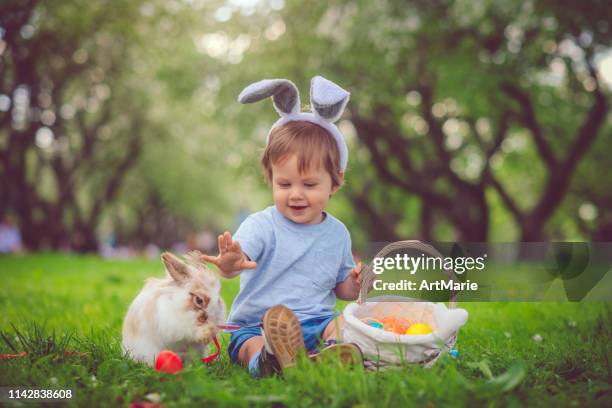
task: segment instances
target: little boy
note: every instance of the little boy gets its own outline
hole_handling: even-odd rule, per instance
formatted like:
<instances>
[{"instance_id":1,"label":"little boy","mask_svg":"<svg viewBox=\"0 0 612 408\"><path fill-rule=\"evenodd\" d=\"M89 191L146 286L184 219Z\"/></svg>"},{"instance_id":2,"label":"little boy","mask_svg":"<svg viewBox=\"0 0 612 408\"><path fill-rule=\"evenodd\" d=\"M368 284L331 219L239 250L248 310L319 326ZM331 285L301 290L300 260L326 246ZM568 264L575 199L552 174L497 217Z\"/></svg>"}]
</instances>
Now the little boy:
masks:
<instances>
[{"instance_id":1,"label":"little boy","mask_svg":"<svg viewBox=\"0 0 612 408\"><path fill-rule=\"evenodd\" d=\"M240 291L233 303L229 320L242 328L232 333L228 350L231 360L246 365L253 376L268 375L294 365L298 353L302 348L314 352L322 339L328 346L325 351L336 350L342 359L361 362L361 353L354 344L335 345L336 336L342 328L342 319L334 317L336 297L345 300L355 300L359 295L361 266L356 267L352 258L350 234L343 224L325 211L329 199L342 185L348 157L346 145L340 132L333 123L340 117L349 97L349 93L321 77L314 77L311 89L312 113L299 112L299 94L292 82L285 80L264 80L247 87L238 98L243 103L254 102L271 96L281 118L271 129L261 163L266 181L272 186L274 205L250 216L242 223L233 238L228 231L218 237L219 255L215 257L204 255L203 260L214 263L224 277L231 278L241 274Z\"/></svg>"}]
</instances>

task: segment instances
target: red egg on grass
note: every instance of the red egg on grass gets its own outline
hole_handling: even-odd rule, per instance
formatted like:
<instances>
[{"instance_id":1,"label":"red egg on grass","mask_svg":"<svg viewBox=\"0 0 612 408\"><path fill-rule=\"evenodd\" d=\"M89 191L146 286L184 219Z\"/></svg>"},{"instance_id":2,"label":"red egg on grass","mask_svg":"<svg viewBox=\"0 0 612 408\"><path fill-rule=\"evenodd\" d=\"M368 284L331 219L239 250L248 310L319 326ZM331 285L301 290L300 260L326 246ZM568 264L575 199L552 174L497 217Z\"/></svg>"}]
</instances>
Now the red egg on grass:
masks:
<instances>
[{"instance_id":1,"label":"red egg on grass","mask_svg":"<svg viewBox=\"0 0 612 408\"><path fill-rule=\"evenodd\" d=\"M158 372L161 371L168 373L175 373L180 372L183 368L183 364L181 358L175 353L171 351L165 350L159 353L156 358L155 364L155 368Z\"/></svg>"}]
</instances>

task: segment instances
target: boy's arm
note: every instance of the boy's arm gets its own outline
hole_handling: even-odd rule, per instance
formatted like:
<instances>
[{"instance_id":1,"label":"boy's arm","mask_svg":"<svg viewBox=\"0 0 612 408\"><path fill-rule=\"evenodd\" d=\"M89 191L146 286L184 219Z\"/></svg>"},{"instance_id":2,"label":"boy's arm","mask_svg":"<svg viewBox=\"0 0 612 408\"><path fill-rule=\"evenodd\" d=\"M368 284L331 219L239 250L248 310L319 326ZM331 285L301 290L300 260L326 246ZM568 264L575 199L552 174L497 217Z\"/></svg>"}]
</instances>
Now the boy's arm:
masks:
<instances>
[{"instance_id":1,"label":"boy's arm","mask_svg":"<svg viewBox=\"0 0 612 408\"><path fill-rule=\"evenodd\" d=\"M257 264L249 259L242 250L238 241L232 240L231 234L227 231L218 237L219 255L215 257L206 255L202 255L201 260L212 263L216 265L221 275L226 278L233 278L237 276L245 269L252 269L256 268Z\"/></svg>"},{"instance_id":2,"label":"boy's arm","mask_svg":"<svg viewBox=\"0 0 612 408\"><path fill-rule=\"evenodd\" d=\"M362 263L360 261L347 277L344 281L337 284L334 290L336 297L342 300L352 301L357 299L359 295L361 284L361 271L363 267Z\"/></svg>"}]
</instances>

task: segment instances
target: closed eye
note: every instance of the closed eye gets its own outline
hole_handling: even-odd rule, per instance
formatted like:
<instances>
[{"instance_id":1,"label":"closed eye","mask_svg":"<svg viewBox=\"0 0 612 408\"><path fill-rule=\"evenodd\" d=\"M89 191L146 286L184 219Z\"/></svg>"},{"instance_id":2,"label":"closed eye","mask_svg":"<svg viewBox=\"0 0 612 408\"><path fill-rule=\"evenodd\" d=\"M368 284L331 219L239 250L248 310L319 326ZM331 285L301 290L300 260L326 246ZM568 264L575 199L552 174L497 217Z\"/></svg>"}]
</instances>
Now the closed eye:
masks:
<instances>
[{"instance_id":1,"label":"closed eye","mask_svg":"<svg viewBox=\"0 0 612 408\"><path fill-rule=\"evenodd\" d=\"M304 186L308 188L312 188L317 186L317 183L304 183Z\"/></svg>"}]
</instances>

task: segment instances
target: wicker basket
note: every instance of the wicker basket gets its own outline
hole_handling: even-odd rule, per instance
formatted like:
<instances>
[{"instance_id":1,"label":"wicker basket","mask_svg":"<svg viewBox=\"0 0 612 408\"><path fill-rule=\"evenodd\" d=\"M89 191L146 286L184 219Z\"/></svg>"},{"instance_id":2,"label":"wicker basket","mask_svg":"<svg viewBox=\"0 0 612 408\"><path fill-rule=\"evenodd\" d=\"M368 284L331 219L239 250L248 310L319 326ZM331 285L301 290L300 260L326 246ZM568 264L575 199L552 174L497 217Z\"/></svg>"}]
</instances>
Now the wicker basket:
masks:
<instances>
[{"instance_id":1,"label":"wicker basket","mask_svg":"<svg viewBox=\"0 0 612 408\"><path fill-rule=\"evenodd\" d=\"M347 306L343 313L345 319L344 330L344 341L356 343L364 351L364 355L371 365L382 366L404 362L421 364L425 366L432 366L444 352L454 347L457 339L456 331L445 337L446 341L442 340L435 335L437 326L435 316L448 311L445 304L439 303L426 302L413 298L397 296L383 296L368 300L366 295L376 276L373 271L373 265L369 264L362 270L362 281L360 293L357 303L352 303ZM375 328L368 325L360 320L367 317L374 318L378 314L399 314L405 316L419 316L419 321L428 323L435 333L425 335L400 335ZM375 257L383 257L400 250L404 252L411 251L431 257L443 258L441 254L431 246L418 241L400 241L385 246ZM450 295L449 309L455 309L457 293L453 290ZM454 276L453 270L445 270L451 280Z\"/></svg>"}]
</instances>

